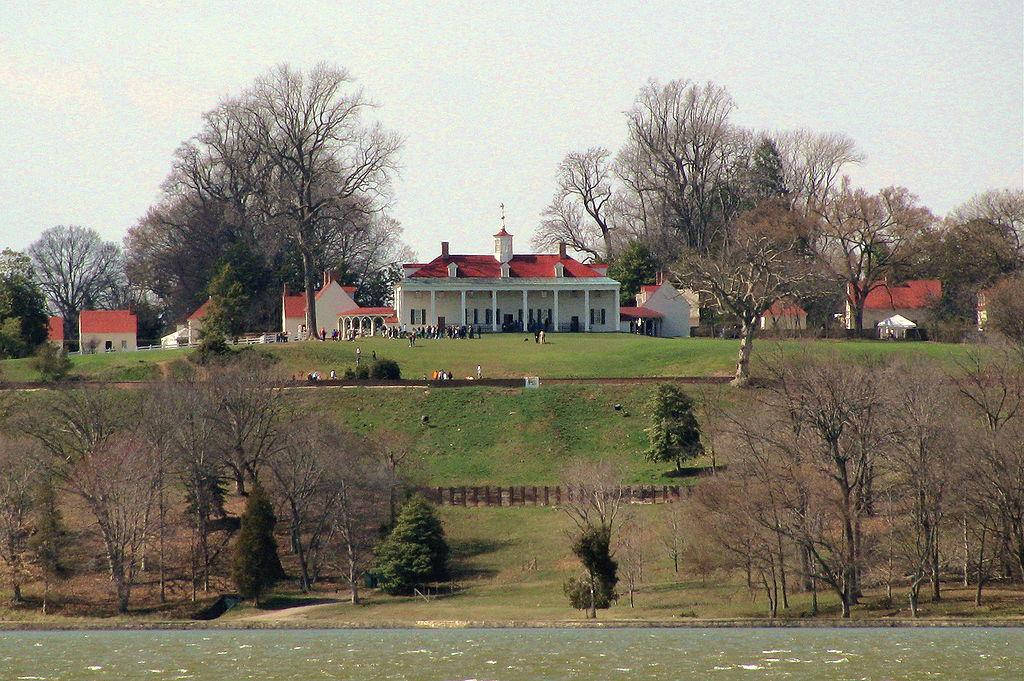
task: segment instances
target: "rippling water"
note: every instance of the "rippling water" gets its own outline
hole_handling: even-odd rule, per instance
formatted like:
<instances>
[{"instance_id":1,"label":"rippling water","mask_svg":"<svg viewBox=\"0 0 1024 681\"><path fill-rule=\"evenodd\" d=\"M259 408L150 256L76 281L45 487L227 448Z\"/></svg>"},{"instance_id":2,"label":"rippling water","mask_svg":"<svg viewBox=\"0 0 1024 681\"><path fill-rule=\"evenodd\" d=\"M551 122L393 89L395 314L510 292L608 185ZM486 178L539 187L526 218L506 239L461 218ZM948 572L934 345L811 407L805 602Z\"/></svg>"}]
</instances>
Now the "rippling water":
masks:
<instances>
[{"instance_id":1,"label":"rippling water","mask_svg":"<svg viewBox=\"0 0 1024 681\"><path fill-rule=\"evenodd\" d=\"M925 679L1024 680L1024 629L648 629L552 630L426 630L242 631L10 632L0 635L0 679L28 681L57 680L139 680L192 679L201 681L346 679L372 681L379 679L449 681L476 680L519 681L540 679L627 680L709 679L724 681L735 679L846 680Z\"/></svg>"}]
</instances>

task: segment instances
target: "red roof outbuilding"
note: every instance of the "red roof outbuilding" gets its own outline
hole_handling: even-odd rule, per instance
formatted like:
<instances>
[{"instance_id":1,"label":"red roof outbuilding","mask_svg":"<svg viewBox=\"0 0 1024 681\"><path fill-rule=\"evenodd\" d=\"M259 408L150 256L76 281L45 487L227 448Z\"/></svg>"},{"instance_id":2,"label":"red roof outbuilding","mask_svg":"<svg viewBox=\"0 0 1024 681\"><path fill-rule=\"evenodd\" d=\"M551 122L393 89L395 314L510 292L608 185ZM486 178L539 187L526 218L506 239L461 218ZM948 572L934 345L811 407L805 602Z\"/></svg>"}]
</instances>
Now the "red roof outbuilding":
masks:
<instances>
[{"instance_id":1,"label":"red roof outbuilding","mask_svg":"<svg viewBox=\"0 0 1024 681\"><path fill-rule=\"evenodd\" d=\"M137 333L137 316L129 310L82 310L80 314L79 325L81 333Z\"/></svg>"},{"instance_id":2,"label":"red roof outbuilding","mask_svg":"<svg viewBox=\"0 0 1024 681\"><path fill-rule=\"evenodd\" d=\"M942 294L941 282L937 279L922 279L918 280L909 280L897 285L891 285L884 283L875 287L869 292L864 305L865 309L881 309L885 310L908 309L922 309L928 307L941 298Z\"/></svg>"},{"instance_id":3,"label":"red roof outbuilding","mask_svg":"<svg viewBox=\"0 0 1024 681\"><path fill-rule=\"evenodd\" d=\"M209 298L186 319L193 321L199 320L203 318L206 314L211 301Z\"/></svg>"},{"instance_id":4,"label":"red roof outbuilding","mask_svg":"<svg viewBox=\"0 0 1024 681\"><path fill-rule=\"evenodd\" d=\"M620 306L619 310L620 314L620 318L631 319L658 319L663 318L663 314L649 308L633 306Z\"/></svg>"}]
</instances>

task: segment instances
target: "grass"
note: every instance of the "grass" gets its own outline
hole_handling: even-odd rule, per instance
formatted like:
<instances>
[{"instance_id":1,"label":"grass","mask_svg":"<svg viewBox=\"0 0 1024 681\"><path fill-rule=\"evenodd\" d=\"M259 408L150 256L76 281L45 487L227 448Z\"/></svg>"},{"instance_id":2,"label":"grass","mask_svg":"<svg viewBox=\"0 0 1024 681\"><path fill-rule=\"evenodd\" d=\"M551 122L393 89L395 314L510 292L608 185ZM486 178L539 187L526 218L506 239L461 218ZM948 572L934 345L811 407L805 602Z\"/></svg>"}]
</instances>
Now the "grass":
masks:
<instances>
[{"instance_id":1,"label":"grass","mask_svg":"<svg viewBox=\"0 0 1024 681\"><path fill-rule=\"evenodd\" d=\"M363 361L369 361L373 353L398 361L406 378L422 378L439 369L451 371L456 378L474 376L479 363L485 377L502 378L529 376L579 378L657 377L731 375L738 346L738 341L702 338L674 339L650 338L627 334L552 334L543 347L524 334L494 334L471 340L421 340L411 349L406 341L377 338L364 339L357 342L307 342L262 346L278 358L282 372L303 376L314 369L326 374L333 368L339 372L355 363L355 349L360 347ZM788 353L804 350L819 354L833 353L852 362L891 356L912 356L948 363L966 354L969 346L937 343L903 343L872 341L761 340L755 346L755 356L778 346ZM172 349L125 353L113 353L73 357L72 376L81 379L120 381L155 379L166 373L169 365L189 351ZM27 359L0 361L0 371L7 381L38 381L38 377Z\"/></svg>"},{"instance_id":2,"label":"grass","mask_svg":"<svg viewBox=\"0 0 1024 681\"><path fill-rule=\"evenodd\" d=\"M562 467L572 458L613 459L622 465L625 482L632 484L678 484L677 480L663 476L672 464L645 462L642 453L647 445L646 404L656 388L651 384L600 385L582 384L556 384L535 390L474 387L461 389L416 389L345 388L312 390L309 398L352 430L374 438L382 430L404 433L412 452L412 460L403 466L420 485L530 485L557 484ZM714 386L708 389L722 392L722 387Z\"/></svg>"}]
</instances>

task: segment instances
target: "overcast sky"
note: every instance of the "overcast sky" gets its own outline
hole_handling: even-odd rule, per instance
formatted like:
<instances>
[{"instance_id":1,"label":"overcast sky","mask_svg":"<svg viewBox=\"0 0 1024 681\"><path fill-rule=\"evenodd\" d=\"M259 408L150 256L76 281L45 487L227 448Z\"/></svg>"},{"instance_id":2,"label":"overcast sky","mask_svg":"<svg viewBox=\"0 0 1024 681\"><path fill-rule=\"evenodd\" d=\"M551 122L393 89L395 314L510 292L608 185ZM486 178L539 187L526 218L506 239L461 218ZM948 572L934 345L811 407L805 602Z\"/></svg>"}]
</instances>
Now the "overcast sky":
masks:
<instances>
[{"instance_id":1,"label":"overcast sky","mask_svg":"<svg viewBox=\"0 0 1024 681\"><path fill-rule=\"evenodd\" d=\"M453 252L488 252L502 201L520 253L552 194L555 167L566 152L599 144L616 150L625 138L624 112L647 79L712 80L727 87L737 104L734 121L763 131L803 127L844 132L855 138L868 159L853 178L872 190L888 184L906 185L939 215L988 187L1021 187L1024 162L1024 25L1021 0L978 2L778 2L773 10L751 10L762 2L738 2L552 3L420 3L294 2L5 2L0 7L0 245L22 249L50 225L85 224L118 241L157 198L176 146L199 130L201 114L280 61L304 68L323 59L348 68L380 106L375 115L406 139L393 209L420 258L436 255L440 240L451 240Z\"/></svg>"}]
</instances>

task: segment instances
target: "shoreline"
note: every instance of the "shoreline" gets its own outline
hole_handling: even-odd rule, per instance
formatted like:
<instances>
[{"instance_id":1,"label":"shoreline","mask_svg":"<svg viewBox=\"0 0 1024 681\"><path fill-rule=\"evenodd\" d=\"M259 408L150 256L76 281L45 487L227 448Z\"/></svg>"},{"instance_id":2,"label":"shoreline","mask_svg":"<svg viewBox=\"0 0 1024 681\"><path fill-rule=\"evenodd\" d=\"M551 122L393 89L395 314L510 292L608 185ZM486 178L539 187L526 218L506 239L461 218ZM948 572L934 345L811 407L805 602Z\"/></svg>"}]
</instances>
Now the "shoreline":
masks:
<instances>
[{"instance_id":1,"label":"shoreline","mask_svg":"<svg viewBox=\"0 0 1024 681\"><path fill-rule=\"evenodd\" d=\"M840 629L919 628L1024 628L1024 617L1016 619L999 618L987 619L853 619L775 620L747 619L642 620L585 620L523 621L426 620L383 622L322 622L277 620L224 622L183 620L124 622L85 621L79 622L0 621L0 632L135 631L181 631L322 630L417 630L440 629L723 629Z\"/></svg>"}]
</instances>

